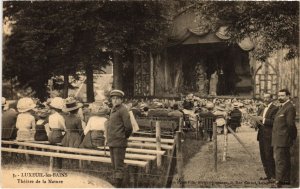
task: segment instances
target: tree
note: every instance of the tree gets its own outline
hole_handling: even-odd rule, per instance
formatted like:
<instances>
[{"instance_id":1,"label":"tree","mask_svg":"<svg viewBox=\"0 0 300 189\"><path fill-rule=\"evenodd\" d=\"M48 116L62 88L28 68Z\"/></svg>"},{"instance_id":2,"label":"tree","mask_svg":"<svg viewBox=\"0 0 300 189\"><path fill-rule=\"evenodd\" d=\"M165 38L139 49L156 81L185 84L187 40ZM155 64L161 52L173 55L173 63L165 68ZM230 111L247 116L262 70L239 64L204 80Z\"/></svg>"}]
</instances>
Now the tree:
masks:
<instances>
[{"instance_id":1,"label":"tree","mask_svg":"<svg viewBox=\"0 0 300 189\"><path fill-rule=\"evenodd\" d=\"M83 43L88 36L96 36L95 33L100 31L94 29L98 27L97 20L93 20L93 23L87 22L87 13L92 12L102 4L98 2L87 2L84 7L82 2L4 2L5 12L4 16L15 21L12 34L6 38L6 42L4 50L5 61L4 62L4 76L7 78L18 76L18 79L22 85L29 85L36 91L39 98L43 99L47 98L46 87L48 79L52 74L57 75L64 75L64 97L67 97L69 83L68 79L70 75L75 75L77 71L83 67L82 65L87 63L90 64L90 56L97 57L100 52L93 40L87 40L87 42ZM105 62L100 59L96 62L100 67L105 65ZM83 34L90 30L89 35ZM92 94L87 96L94 96Z\"/></svg>"},{"instance_id":2,"label":"tree","mask_svg":"<svg viewBox=\"0 0 300 189\"><path fill-rule=\"evenodd\" d=\"M251 37L256 42L256 46L254 52L255 57L260 60L264 60L274 51L285 48L289 50L289 52L286 57L288 59L300 56L299 55L299 1L247 1L243 2L237 1L194 1L194 7L202 18L208 22L212 31L216 31L221 26L228 26L227 31L230 37L230 42L234 43L240 41L246 37Z\"/></svg>"},{"instance_id":3,"label":"tree","mask_svg":"<svg viewBox=\"0 0 300 189\"><path fill-rule=\"evenodd\" d=\"M6 78L17 76L20 83L29 85L37 92L37 96L44 99L46 96L46 86L48 78L52 75L64 75L64 98L67 94L69 84L68 79L69 75L76 75L77 71L85 70L87 77L87 98L89 102L94 101L93 86L93 69L104 66L108 61L108 54L101 51L104 46L110 52L120 57L120 62L114 62L116 66L120 67L119 73L122 73L122 59L132 52L139 54L149 51L159 51L166 40L169 19L167 14L168 3L159 1L109 2L102 1L78 2L49 1L47 2L4 2L5 12L3 16L15 21L12 34L8 37L4 53L5 58L4 69L4 75Z\"/></svg>"}]
</instances>

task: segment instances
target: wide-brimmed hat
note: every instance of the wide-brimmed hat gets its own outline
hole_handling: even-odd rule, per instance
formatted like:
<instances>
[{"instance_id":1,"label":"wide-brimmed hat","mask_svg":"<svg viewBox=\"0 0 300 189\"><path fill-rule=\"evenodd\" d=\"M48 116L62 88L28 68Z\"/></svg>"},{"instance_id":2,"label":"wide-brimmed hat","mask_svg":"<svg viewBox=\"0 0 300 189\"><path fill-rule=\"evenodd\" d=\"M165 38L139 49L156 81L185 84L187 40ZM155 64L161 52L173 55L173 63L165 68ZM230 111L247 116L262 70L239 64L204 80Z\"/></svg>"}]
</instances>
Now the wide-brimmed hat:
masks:
<instances>
[{"instance_id":1,"label":"wide-brimmed hat","mask_svg":"<svg viewBox=\"0 0 300 189\"><path fill-rule=\"evenodd\" d=\"M119 90L112 90L110 93L110 97L115 96L124 97L124 95L125 95L123 91Z\"/></svg>"},{"instance_id":2,"label":"wide-brimmed hat","mask_svg":"<svg viewBox=\"0 0 300 189\"><path fill-rule=\"evenodd\" d=\"M238 102L234 102L233 105L234 108L238 108L239 107L239 103Z\"/></svg>"},{"instance_id":3,"label":"wide-brimmed hat","mask_svg":"<svg viewBox=\"0 0 300 189\"><path fill-rule=\"evenodd\" d=\"M66 101L65 105L66 107L62 110L66 112L67 112L75 110L80 108L84 105L81 103L77 103L77 101L73 98L67 98Z\"/></svg>"},{"instance_id":4,"label":"wide-brimmed hat","mask_svg":"<svg viewBox=\"0 0 300 189\"><path fill-rule=\"evenodd\" d=\"M230 39L230 36L229 36L227 31L228 27L226 26L221 26L216 33L217 36L221 39L225 40Z\"/></svg>"},{"instance_id":5,"label":"wide-brimmed hat","mask_svg":"<svg viewBox=\"0 0 300 189\"><path fill-rule=\"evenodd\" d=\"M226 110L226 106L223 104L219 104L219 106L217 106L217 110L224 111Z\"/></svg>"},{"instance_id":6,"label":"wide-brimmed hat","mask_svg":"<svg viewBox=\"0 0 300 189\"><path fill-rule=\"evenodd\" d=\"M5 106L7 102L5 97L2 97L2 104L1 102L2 106Z\"/></svg>"},{"instance_id":7,"label":"wide-brimmed hat","mask_svg":"<svg viewBox=\"0 0 300 189\"><path fill-rule=\"evenodd\" d=\"M147 107L149 106L145 103L143 103L140 105L140 109L144 109L142 108Z\"/></svg>"},{"instance_id":8,"label":"wide-brimmed hat","mask_svg":"<svg viewBox=\"0 0 300 189\"><path fill-rule=\"evenodd\" d=\"M215 105L211 102L207 102L206 104L206 108L209 109L210 108L211 110L214 106Z\"/></svg>"},{"instance_id":9,"label":"wide-brimmed hat","mask_svg":"<svg viewBox=\"0 0 300 189\"><path fill-rule=\"evenodd\" d=\"M22 98L18 101L17 106L18 111L22 113L25 112L26 112L35 108L36 106L36 105L32 99L28 97L23 97L25 98Z\"/></svg>"},{"instance_id":10,"label":"wide-brimmed hat","mask_svg":"<svg viewBox=\"0 0 300 189\"><path fill-rule=\"evenodd\" d=\"M60 97L56 97L52 99L49 105L50 107L62 110L64 107L65 109L65 104L64 100Z\"/></svg>"}]
</instances>

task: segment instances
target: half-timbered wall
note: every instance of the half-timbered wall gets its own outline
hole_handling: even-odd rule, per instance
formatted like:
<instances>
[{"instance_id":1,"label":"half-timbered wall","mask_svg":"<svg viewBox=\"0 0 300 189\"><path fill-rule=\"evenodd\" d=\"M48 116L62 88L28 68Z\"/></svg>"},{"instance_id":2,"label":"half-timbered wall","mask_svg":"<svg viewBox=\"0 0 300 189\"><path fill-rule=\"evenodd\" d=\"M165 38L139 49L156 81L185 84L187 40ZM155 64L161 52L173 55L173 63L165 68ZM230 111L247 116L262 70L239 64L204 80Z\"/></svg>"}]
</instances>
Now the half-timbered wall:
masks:
<instances>
[{"instance_id":1,"label":"half-timbered wall","mask_svg":"<svg viewBox=\"0 0 300 189\"><path fill-rule=\"evenodd\" d=\"M288 61L284 59L285 55L288 52L285 50L280 50L275 53L263 63L256 60L252 58L253 69L254 71L253 78L254 80L255 92L254 96L258 98L258 97L262 97L263 93L266 92L274 94L277 94L278 90L285 88L291 92L291 97L299 97L299 59L296 58Z\"/></svg>"}]
</instances>

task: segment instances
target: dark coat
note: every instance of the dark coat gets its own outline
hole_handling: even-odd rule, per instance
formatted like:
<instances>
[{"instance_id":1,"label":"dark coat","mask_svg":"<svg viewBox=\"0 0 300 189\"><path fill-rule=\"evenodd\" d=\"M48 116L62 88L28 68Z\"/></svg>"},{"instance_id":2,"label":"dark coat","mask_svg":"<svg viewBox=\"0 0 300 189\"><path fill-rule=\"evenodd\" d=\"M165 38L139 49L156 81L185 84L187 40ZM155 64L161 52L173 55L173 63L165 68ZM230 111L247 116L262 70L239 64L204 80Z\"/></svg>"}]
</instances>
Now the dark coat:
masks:
<instances>
[{"instance_id":1,"label":"dark coat","mask_svg":"<svg viewBox=\"0 0 300 189\"><path fill-rule=\"evenodd\" d=\"M11 110L3 111L2 114L2 139L7 140L11 139L15 139L16 137L16 126L17 112L14 112L16 111L9 109Z\"/></svg>"},{"instance_id":2,"label":"dark coat","mask_svg":"<svg viewBox=\"0 0 300 189\"><path fill-rule=\"evenodd\" d=\"M81 143L83 139L83 132L81 119L76 115L72 114L64 116L66 128L66 133L62 141L62 145L66 147L73 147L78 148Z\"/></svg>"},{"instance_id":3,"label":"dark coat","mask_svg":"<svg viewBox=\"0 0 300 189\"><path fill-rule=\"evenodd\" d=\"M289 101L281 107L278 111L275 116L272 133L272 146L279 147L289 147L294 143L292 142L296 139L297 133L297 129L295 124L296 110L292 103Z\"/></svg>"},{"instance_id":4,"label":"dark coat","mask_svg":"<svg viewBox=\"0 0 300 189\"><path fill-rule=\"evenodd\" d=\"M182 103L183 108L188 110L192 110L194 106L194 103L192 101L188 101L184 100L183 105Z\"/></svg>"},{"instance_id":5,"label":"dark coat","mask_svg":"<svg viewBox=\"0 0 300 189\"><path fill-rule=\"evenodd\" d=\"M266 113L265 118L264 126L259 126L258 136L257 140L260 140L261 137L267 138L271 138L272 137L272 133L273 123L275 116L278 110L278 107L272 104L271 104L269 108ZM264 108L261 111L260 115L263 116Z\"/></svg>"},{"instance_id":6,"label":"dark coat","mask_svg":"<svg viewBox=\"0 0 300 189\"><path fill-rule=\"evenodd\" d=\"M107 145L110 147L127 147L127 143L128 139L132 132L132 127L129 113L125 106L121 104L121 105L118 106L114 108L112 108L108 122L107 135Z\"/></svg>"}]
</instances>

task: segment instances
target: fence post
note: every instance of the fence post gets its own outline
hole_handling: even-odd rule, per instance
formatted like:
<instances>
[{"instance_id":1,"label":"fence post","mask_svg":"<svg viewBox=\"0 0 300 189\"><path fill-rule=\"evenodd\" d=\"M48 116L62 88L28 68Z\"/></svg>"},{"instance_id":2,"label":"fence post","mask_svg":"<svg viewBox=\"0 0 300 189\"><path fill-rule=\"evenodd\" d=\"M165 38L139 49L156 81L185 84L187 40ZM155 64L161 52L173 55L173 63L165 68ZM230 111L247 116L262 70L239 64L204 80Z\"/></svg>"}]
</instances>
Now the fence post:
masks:
<instances>
[{"instance_id":1,"label":"fence post","mask_svg":"<svg viewBox=\"0 0 300 189\"><path fill-rule=\"evenodd\" d=\"M224 126L224 143L223 156L222 161L226 161L227 155L228 141L228 131L226 123Z\"/></svg>"},{"instance_id":2,"label":"fence post","mask_svg":"<svg viewBox=\"0 0 300 189\"><path fill-rule=\"evenodd\" d=\"M214 154L213 152L214 156L214 171L217 172L217 126L215 121L213 124L213 132L214 148L213 147Z\"/></svg>"},{"instance_id":3,"label":"fence post","mask_svg":"<svg viewBox=\"0 0 300 189\"><path fill-rule=\"evenodd\" d=\"M183 122L183 118L181 116L179 119L179 126L178 131L182 132Z\"/></svg>"},{"instance_id":4,"label":"fence post","mask_svg":"<svg viewBox=\"0 0 300 189\"><path fill-rule=\"evenodd\" d=\"M199 117L197 114L196 119L196 140L198 140L199 136L198 138L199 132Z\"/></svg>"},{"instance_id":5,"label":"fence post","mask_svg":"<svg viewBox=\"0 0 300 189\"><path fill-rule=\"evenodd\" d=\"M160 122L158 121L156 121L156 149L157 151L161 151L161 131ZM157 167L160 168L161 166L162 160L162 156L159 154L157 154Z\"/></svg>"},{"instance_id":6,"label":"fence post","mask_svg":"<svg viewBox=\"0 0 300 189\"><path fill-rule=\"evenodd\" d=\"M182 147L181 138L182 134L181 131L177 131L176 134L176 149L177 170L179 177L179 181L181 189L182 188L184 188L184 184L183 167L183 162Z\"/></svg>"}]
</instances>

